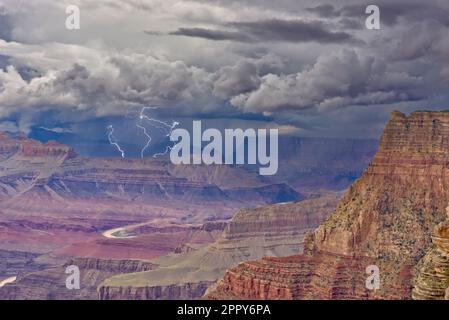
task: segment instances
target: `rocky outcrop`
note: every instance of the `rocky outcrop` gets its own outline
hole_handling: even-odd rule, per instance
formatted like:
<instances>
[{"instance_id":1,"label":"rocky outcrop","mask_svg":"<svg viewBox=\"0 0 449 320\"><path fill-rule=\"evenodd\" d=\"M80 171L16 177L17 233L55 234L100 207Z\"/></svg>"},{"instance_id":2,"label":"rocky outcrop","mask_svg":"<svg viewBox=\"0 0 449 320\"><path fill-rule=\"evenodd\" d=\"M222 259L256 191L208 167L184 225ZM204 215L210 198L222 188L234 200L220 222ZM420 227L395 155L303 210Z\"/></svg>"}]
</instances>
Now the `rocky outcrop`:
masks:
<instances>
[{"instance_id":1,"label":"rocky outcrop","mask_svg":"<svg viewBox=\"0 0 449 320\"><path fill-rule=\"evenodd\" d=\"M318 224L318 220L304 220L287 217L280 219L261 214L266 220L241 221L244 227L231 230L220 242L215 241L224 227L223 223L231 218L235 211L243 207L253 208L259 205L301 200L305 197L285 181L288 176L293 181L314 181L314 188L327 187L337 177L336 187L341 188L339 177L347 177L355 162L358 168L366 166L370 147L368 142L344 142L343 153L333 146L341 142L334 140L320 144L317 139L285 144L288 156L280 156L282 174L275 177L262 177L257 175L257 170L243 166L174 166L166 159L96 159L77 156L71 148L54 142L42 143L29 139L25 135L13 136L0 133L0 248L20 256L19 251L42 255L30 262L25 259L15 263L1 265L6 276L19 274L17 281L10 285L15 287L5 297L16 298L41 297L56 298L70 295L50 286L60 281L60 269L48 270L48 264L40 264L41 259L45 260L50 256L57 260L49 265L61 265L60 257L83 257L122 260L152 259L172 253L178 259L189 257L180 267L204 265L204 277L194 272L189 273L192 280L184 283L198 284L197 289L189 291L196 296L210 279L216 280L228 268L244 260L259 258L263 255L281 255L297 253L302 248L303 233ZM88 267L94 279L103 279L116 273ZM107 238L103 233L114 229L124 230L130 237ZM316 159L310 151L315 144L321 145ZM204 230L196 228L176 230L179 226L201 226ZM326 214L317 211L316 216L324 219L331 211L326 208ZM288 213L302 213L290 209L290 204L282 204ZM93 291L89 289L80 296L90 298ZM272 224L273 230L260 227L265 223ZM300 231L291 229L292 224L298 224ZM338 168L332 165L340 157ZM316 181L312 178L325 171ZM215 242L214 248L208 245Z\"/></svg>"},{"instance_id":2,"label":"rocky outcrop","mask_svg":"<svg viewBox=\"0 0 449 320\"><path fill-rule=\"evenodd\" d=\"M46 300L87 299L92 300L97 299L97 286L105 279L115 274L119 274L135 272L146 271L153 269L158 266L146 261L132 260L120 260L84 258L75 258L68 261L64 266L49 268L41 271L29 273L18 277L16 281L6 285L0 289L0 299L23 300ZM77 266L80 271L80 289L73 289L71 290L66 287L66 279L70 274L65 273L68 266Z\"/></svg>"},{"instance_id":3,"label":"rocky outcrop","mask_svg":"<svg viewBox=\"0 0 449 320\"><path fill-rule=\"evenodd\" d=\"M67 146L58 143L54 141L50 141L45 144L32 140L24 140L20 145L19 151L22 156L29 157L43 157L62 158L67 159L76 157L75 151L71 148Z\"/></svg>"},{"instance_id":4,"label":"rocky outcrop","mask_svg":"<svg viewBox=\"0 0 449 320\"><path fill-rule=\"evenodd\" d=\"M417 276L412 294L413 299L418 300L449 300L449 220L447 220L437 227L433 239L433 246L422 260L420 269ZM449 219L449 206L447 212L448 219Z\"/></svg>"},{"instance_id":5,"label":"rocky outcrop","mask_svg":"<svg viewBox=\"0 0 449 320\"><path fill-rule=\"evenodd\" d=\"M98 296L100 300L163 300L168 298L171 300L188 300L193 298L191 297L201 297L204 293L208 286L214 282L206 281L200 281L202 282L190 283L184 283L180 285L154 286L145 286L141 287L133 286L100 286L98 289Z\"/></svg>"},{"instance_id":6,"label":"rocky outcrop","mask_svg":"<svg viewBox=\"0 0 449 320\"><path fill-rule=\"evenodd\" d=\"M367 289L366 282L368 275L366 271L367 266L378 265L376 259L365 257L351 257L318 252L312 255L306 254L279 258L267 257L257 261L243 263L238 266L227 271L223 279L219 281L213 289L206 294L207 299L251 299L274 300L287 300L291 299L320 300L324 299L333 300L378 299L404 299L408 295L410 283L410 268L404 268L393 278L382 278L381 283L383 287L382 293L378 291L371 291ZM380 270L393 267L391 265L381 264Z\"/></svg>"},{"instance_id":7,"label":"rocky outcrop","mask_svg":"<svg viewBox=\"0 0 449 320\"><path fill-rule=\"evenodd\" d=\"M258 255L283 256L288 255L289 252L301 252L304 236L308 232L313 230L330 215L331 210L336 207L339 199L338 195L330 194L314 199L310 199L294 203L280 204L269 206L264 206L253 209L241 209L235 214L233 218L227 225L222 236L211 247L223 252L228 250L233 251L247 252L248 258L255 257L254 253L259 250Z\"/></svg>"},{"instance_id":8,"label":"rocky outcrop","mask_svg":"<svg viewBox=\"0 0 449 320\"><path fill-rule=\"evenodd\" d=\"M36 271L44 269L49 266L42 262L38 263L35 259L40 255L35 253L19 251L14 251L0 250L0 279L4 279L12 276L16 276L23 273Z\"/></svg>"},{"instance_id":9,"label":"rocky outcrop","mask_svg":"<svg viewBox=\"0 0 449 320\"><path fill-rule=\"evenodd\" d=\"M335 213L312 234L305 243L305 255L295 258L299 263L292 269L289 260L268 260L246 263L229 271L210 297L273 298L286 298L299 299L312 297L317 299L360 298L409 299L412 287L412 270L431 245L431 236L433 228L444 219L444 210L449 200L449 112L415 112L408 117L400 112L393 112L391 119L385 129L377 152L373 161L363 175L351 187L345 195ZM379 290L368 290L360 274L364 274L366 267L372 264L379 267L381 284ZM349 275L346 270L354 269L353 261L357 261L356 271ZM304 283L314 283L308 287L296 286ZM289 294L277 294L279 287ZM268 296L259 292L270 292Z\"/></svg>"},{"instance_id":10,"label":"rocky outcrop","mask_svg":"<svg viewBox=\"0 0 449 320\"><path fill-rule=\"evenodd\" d=\"M44 144L34 140L26 138L25 136L21 136L14 138L3 132L0 132L0 160L5 160L13 156L17 158L49 158L58 159L63 162L66 159L75 158L77 155L73 149L65 145L60 144L54 141L50 141Z\"/></svg>"},{"instance_id":11,"label":"rocky outcrop","mask_svg":"<svg viewBox=\"0 0 449 320\"><path fill-rule=\"evenodd\" d=\"M107 259L85 258L71 258L66 262L65 266L74 265L81 269L102 271L118 273L128 273L146 271L153 269L158 266L154 264L147 261L139 260L119 260Z\"/></svg>"}]
</instances>

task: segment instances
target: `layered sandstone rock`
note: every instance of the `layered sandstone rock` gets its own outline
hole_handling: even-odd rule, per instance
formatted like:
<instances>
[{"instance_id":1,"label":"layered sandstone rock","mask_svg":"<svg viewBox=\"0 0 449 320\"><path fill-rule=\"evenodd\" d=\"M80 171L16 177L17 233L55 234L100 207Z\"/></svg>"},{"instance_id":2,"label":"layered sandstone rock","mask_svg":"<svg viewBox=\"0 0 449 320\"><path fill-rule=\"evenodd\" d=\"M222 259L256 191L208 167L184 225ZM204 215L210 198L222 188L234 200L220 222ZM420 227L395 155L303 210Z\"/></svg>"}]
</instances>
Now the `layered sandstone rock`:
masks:
<instances>
[{"instance_id":1,"label":"layered sandstone rock","mask_svg":"<svg viewBox=\"0 0 449 320\"><path fill-rule=\"evenodd\" d=\"M444 209L449 199L449 112L415 112L408 117L400 112L393 112L390 120L383 133L378 150L373 161L363 175L351 187L342 200L335 213L306 240L306 255L289 260L281 259L246 263L229 271L209 297L274 298L316 298L320 299L359 298L410 299L411 289L411 270L430 247L433 228L444 219ZM365 268L372 264L379 266L381 285L379 290L368 290L365 286Z\"/></svg>"},{"instance_id":2,"label":"layered sandstone rock","mask_svg":"<svg viewBox=\"0 0 449 320\"><path fill-rule=\"evenodd\" d=\"M315 228L329 216L332 209L337 206L339 199L339 195L331 193L314 199L310 199L294 203L271 205L273 206L264 206L253 209L240 209L226 227L221 238L210 246L215 249L223 252L228 250L233 251L248 252L248 258L254 257L254 252L261 251L256 255L285 256L289 253L299 252L303 249L302 245L305 234Z\"/></svg>"},{"instance_id":3,"label":"layered sandstone rock","mask_svg":"<svg viewBox=\"0 0 449 320\"><path fill-rule=\"evenodd\" d=\"M127 286L100 286L98 289L98 298L102 300L158 300L170 298L172 300L187 300L192 299L192 297L201 297L205 291L213 282L209 281L199 281L201 282L177 284L160 286L143 286L141 287L133 285Z\"/></svg>"},{"instance_id":4,"label":"layered sandstone rock","mask_svg":"<svg viewBox=\"0 0 449 320\"><path fill-rule=\"evenodd\" d=\"M131 260L120 260L84 258L75 258L69 260L64 266L51 268L36 272L29 273L25 275L19 275L16 281L6 285L0 289L0 299L23 300L45 300L49 299L53 300L80 299L97 299L97 286L105 279L115 274L119 274L143 271L154 269L157 266L147 261ZM66 280L69 275L65 272L67 266L77 266L80 271L80 290L69 290L66 286Z\"/></svg>"},{"instance_id":5,"label":"layered sandstone rock","mask_svg":"<svg viewBox=\"0 0 449 320\"><path fill-rule=\"evenodd\" d=\"M71 148L67 146L58 143L54 141L50 141L45 144L32 140L26 140L20 144L20 152L22 156L29 157L42 157L62 158L64 159L77 157L75 151Z\"/></svg>"},{"instance_id":6,"label":"layered sandstone rock","mask_svg":"<svg viewBox=\"0 0 449 320\"><path fill-rule=\"evenodd\" d=\"M104 159L90 159L78 157L72 148L53 141L44 144L24 137L14 138L0 132L0 200L8 200L8 207L24 208L28 206L38 206L43 202L47 206L50 202L55 205L74 200L87 200L92 199L105 201L136 202L165 205L169 202L176 202L180 206L187 202L200 205L216 204L222 206L226 201L226 206L237 208L243 204L254 205L301 200L302 196L285 183L262 182L255 173L239 168L227 167L216 172L224 171L229 176L233 176L229 172L237 171L234 176L246 176L248 181L235 191L227 182L220 183L218 178L207 181L196 176L195 171L203 172L200 167L194 166L184 175L180 174L181 170L175 170L168 160ZM247 195L244 199L240 196L243 192Z\"/></svg>"},{"instance_id":7,"label":"layered sandstone rock","mask_svg":"<svg viewBox=\"0 0 449 320\"><path fill-rule=\"evenodd\" d=\"M422 265L417 276L412 294L413 299L418 300L449 300L449 220L447 220L439 225L436 230L433 240L434 245L422 260ZM447 209L447 216L449 217L449 206Z\"/></svg>"},{"instance_id":8,"label":"layered sandstone rock","mask_svg":"<svg viewBox=\"0 0 449 320\"><path fill-rule=\"evenodd\" d=\"M281 222L267 216L265 223L273 224L274 231L258 230L264 221L254 222L253 226L246 225L241 231L232 233L203 257L198 246L209 247L223 228L222 220L229 220L237 209L279 202L301 200L303 196L286 184L286 177L308 177L317 189L330 183L338 188L342 186L339 182L353 176L353 164L359 169L367 164L372 145L364 141L323 141L304 139L297 143L288 142L285 149L289 156L280 156L283 173L276 177L259 177L255 169L242 166L174 166L166 159L94 159L77 156L71 148L53 142L41 143L29 139L23 135L14 137L0 132L0 248L8 251L6 264L0 265L4 276L19 275L16 284L24 284L16 293L9 291L12 298L43 297L59 297L45 283L54 284L54 274L46 269L51 265L60 265L66 257L85 257L110 260L152 259L173 252L175 257L183 259L185 255L198 254L199 260L192 259L192 265L214 262L220 265L211 268L215 281L229 267L241 261L258 258L265 254L273 255L297 253L301 247L303 232L311 227L317 220L304 221L288 218ZM110 239L104 236L105 232L116 229L125 230L130 237ZM205 230L175 230L181 226L203 225ZM198 290L188 291L197 296L204 286L195 275ZM311 148L318 143L322 152L310 153ZM290 225L298 223L303 231L293 230ZM24 253L40 255L29 260ZM322 173L318 180L312 178ZM169 226L162 231L160 226ZM345 147L334 147L343 143Z\"/></svg>"}]
</instances>

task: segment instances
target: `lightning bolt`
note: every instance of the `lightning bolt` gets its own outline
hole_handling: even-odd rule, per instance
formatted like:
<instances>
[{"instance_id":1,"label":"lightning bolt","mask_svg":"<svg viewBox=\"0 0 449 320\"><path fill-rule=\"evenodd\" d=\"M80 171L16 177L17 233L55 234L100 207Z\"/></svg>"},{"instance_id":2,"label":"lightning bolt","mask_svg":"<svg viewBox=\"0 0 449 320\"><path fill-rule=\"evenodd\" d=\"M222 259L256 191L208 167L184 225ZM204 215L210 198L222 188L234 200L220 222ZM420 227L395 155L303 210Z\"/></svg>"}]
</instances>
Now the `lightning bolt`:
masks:
<instances>
[{"instance_id":1,"label":"lightning bolt","mask_svg":"<svg viewBox=\"0 0 449 320\"><path fill-rule=\"evenodd\" d=\"M150 117L144 112L147 110L151 110L158 109L155 107L143 107L139 115L140 121L145 121L154 127L165 131L165 137L169 137L174 129L179 125L179 122L173 121L169 123ZM141 151L141 158L144 158L144 152L149 146L152 140L152 138L145 127L137 123L136 126L142 130L144 134L148 139ZM155 157L165 155L170 149L171 151L172 146L167 146L163 153L157 153L153 155L154 159Z\"/></svg>"},{"instance_id":2,"label":"lightning bolt","mask_svg":"<svg viewBox=\"0 0 449 320\"><path fill-rule=\"evenodd\" d=\"M152 139L150 135L148 133L145 127L140 125L137 122L136 126L142 130L144 134L148 139L144 147L142 148L141 153L141 158L145 157L144 156L144 153L147 148L148 148L150 143L151 143ZM140 119L142 119L141 117Z\"/></svg>"},{"instance_id":3,"label":"lightning bolt","mask_svg":"<svg viewBox=\"0 0 449 320\"><path fill-rule=\"evenodd\" d=\"M114 132L113 126L111 125L110 124L107 128L108 132L108 137L110 144L116 148L121 154L122 158L125 158L125 152L123 151L118 143L117 139L115 138L113 134Z\"/></svg>"}]
</instances>

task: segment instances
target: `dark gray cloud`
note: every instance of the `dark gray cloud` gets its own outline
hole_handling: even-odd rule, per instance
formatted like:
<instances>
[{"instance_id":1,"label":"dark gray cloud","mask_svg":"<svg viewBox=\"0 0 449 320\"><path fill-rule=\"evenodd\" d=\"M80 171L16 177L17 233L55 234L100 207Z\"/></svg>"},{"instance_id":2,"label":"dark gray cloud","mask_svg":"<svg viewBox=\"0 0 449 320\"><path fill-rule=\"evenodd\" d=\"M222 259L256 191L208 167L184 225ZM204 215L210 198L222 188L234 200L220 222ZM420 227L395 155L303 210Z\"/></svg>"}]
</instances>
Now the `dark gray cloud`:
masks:
<instances>
[{"instance_id":1,"label":"dark gray cloud","mask_svg":"<svg viewBox=\"0 0 449 320\"><path fill-rule=\"evenodd\" d=\"M272 19L249 22L237 22L229 23L227 26L235 29L235 31L215 30L203 28L181 28L167 34L170 35L185 36L217 41L228 40L242 42L252 42L256 43L263 42L286 42L299 43L303 42L330 43L351 43L360 42L360 40L355 39L351 34L339 31L336 32L329 30L323 22L319 21L287 20ZM159 34L149 31L147 33L153 35Z\"/></svg>"},{"instance_id":2,"label":"dark gray cloud","mask_svg":"<svg viewBox=\"0 0 449 320\"><path fill-rule=\"evenodd\" d=\"M232 24L242 31L261 41L275 41L298 42L338 43L343 43L354 42L355 38L347 32L335 32L328 29L325 24L319 21L287 20L272 19L253 22L237 22Z\"/></svg>"},{"instance_id":3,"label":"dark gray cloud","mask_svg":"<svg viewBox=\"0 0 449 320\"><path fill-rule=\"evenodd\" d=\"M363 0L356 4L345 4L342 2L341 8L332 4L324 4L306 8L306 11L313 13L322 18L350 17L362 21L366 18L365 11L367 5L374 4L380 8L381 16L381 22L388 26L392 26L398 23L401 17L409 21L421 21L427 19L437 20L449 26L449 2L425 1L410 0L410 1L401 0L393 1L380 0L375 2Z\"/></svg>"},{"instance_id":4,"label":"dark gray cloud","mask_svg":"<svg viewBox=\"0 0 449 320\"><path fill-rule=\"evenodd\" d=\"M302 110L316 107L320 110L338 109L351 105L370 105L389 104L398 101L414 101L426 98L426 86L423 78L396 71L388 70L388 65L384 60L371 56L362 55L352 50L335 51L321 56L313 67L300 73L287 75L268 75L262 79L260 86L254 91L236 96L231 101L233 105L247 112L278 112L284 110Z\"/></svg>"},{"instance_id":5,"label":"dark gray cloud","mask_svg":"<svg viewBox=\"0 0 449 320\"><path fill-rule=\"evenodd\" d=\"M180 28L177 30L168 34L170 35L174 35L192 37L200 38L217 41L230 40L235 41L239 41L243 42L252 41L250 37L240 32L207 29L201 28Z\"/></svg>"},{"instance_id":6,"label":"dark gray cloud","mask_svg":"<svg viewBox=\"0 0 449 320\"><path fill-rule=\"evenodd\" d=\"M413 22L425 20L432 20L439 21L449 27L449 2L442 2L437 5L428 2L412 3L406 5L398 3L385 3L381 5L382 19L384 22L390 25L396 24L400 18L404 18L409 22ZM351 14L351 7L347 7L347 13Z\"/></svg>"},{"instance_id":7,"label":"dark gray cloud","mask_svg":"<svg viewBox=\"0 0 449 320\"><path fill-rule=\"evenodd\" d=\"M234 66L227 66L220 69L216 74L214 80L214 94L224 99L257 89L261 81L257 65L253 62L247 61L240 61Z\"/></svg>"}]
</instances>

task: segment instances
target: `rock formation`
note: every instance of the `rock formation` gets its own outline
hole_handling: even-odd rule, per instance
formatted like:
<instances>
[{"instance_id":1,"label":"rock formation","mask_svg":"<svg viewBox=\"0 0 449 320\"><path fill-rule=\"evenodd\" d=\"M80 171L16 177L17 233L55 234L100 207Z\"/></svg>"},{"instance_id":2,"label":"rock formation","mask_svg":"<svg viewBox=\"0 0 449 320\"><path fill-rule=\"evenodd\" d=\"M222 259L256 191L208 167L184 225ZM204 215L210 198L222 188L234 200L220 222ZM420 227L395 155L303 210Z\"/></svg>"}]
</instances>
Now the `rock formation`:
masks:
<instances>
[{"instance_id":1,"label":"rock formation","mask_svg":"<svg viewBox=\"0 0 449 320\"><path fill-rule=\"evenodd\" d=\"M41 143L22 136L14 137L0 132L0 248L10 252L45 253L56 250L64 250L64 253L77 252L78 256L91 256L92 252L98 253L100 258L107 258L105 253L117 251L111 258L129 258L127 251L135 251L136 255L141 255L144 248L153 255L167 254L166 248L172 244L178 246L180 238L174 235L174 241L167 240L168 245L148 250L149 245L132 243L126 251L126 244L103 240L102 232L109 229L144 223L175 226L193 224L201 225L206 221L230 219L237 208L289 200L300 200L302 196L286 184L262 182L256 174L238 167L226 169L243 172L254 178L241 184L249 196L244 199L237 197L228 184L220 185L201 180L173 174L171 163L163 159L93 159L80 157L69 147L53 142ZM63 247L78 244L77 249ZM30 272L36 269L28 264ZM15 273L13 269L5 273Z\"/></svg>"},{"instance_id":2,"label":"rock formation","mask_svg":"<svg viewBox=\"0 0 449 320\"><path fill-rule=\"evenodd\" d=\"M422 260L420 269L417 276L412 294L413 299L418 300L449 300L449 220L446 220L446 221L437 226L433 239L433 246ZM449 206L447 209L447 217L449 218Z\"/></svg>"},{"instance_id":3,"label":"rock formation","mask_svg":"<svg viewBox=\"0 0 449 320\"><path fill-rule=\"evenodd\" d=\"M99 287L99 299L192 299L201 297L209 286L218 280L225 272L229 268L249 259L257 259L263 256L284 256L301 252L304 234L319 225L336 207L339 197L333 194L329 194L315 199L305 200L297 203L281 204L260 207L253 209L240 209L227 225L221 237L215 242L210 245L182 254L171 255L153 260L160 268L146 272L137 273L115 276L105 280Z\"/></svg>"},{"instance_id":4,"label":"rock formation","mask_svg":"<svg viewBox=\"0 0 449 320\"><path fill-rule=\"evenodd\" d=\"M209 294L210 299L227 297L273 299L285 298L294 299L314 298L319 299L372 298L387 299L410 299L412 284L411 280L414 267L431 245L431 236L433 228L444 219L444 210L449 200L449 112L422 112L407 115L394 111L383 133L377 153L366 171L349 189L334 214L306 239L305 254L297 257L264 259L260 261L244 263L228 271L215 290ZM380 290L369 290L365 283L368 276L365 271L369 265L376 265L380 270Z\"/></svg>"},{"instance_id":5,"label":"rock formation","mask_svg":"<svg viewBox=\"0 0 449 320\"><path fill-rule=\"evenodd\" d=\"M268 215L261 215L265 220L241 220L241 226L234 225L219 243L215 241L226 223L239 208L254 208L261 205L302 200L305 194L310 194L308 181L313 183L313 190L330 187L337 189L344 187L366 166L371 156L375 141L297 138L281 143L281 173L275 177L261 177L251 168L244 166L174 166L166 159L85 158L77 155L72 148L54 142L42 143L30 139L23 135L11 135L0 132L0 257L7 261L0 264L0 280L17 275L17 281L0 289L2 297L24 298L32 297L62 298L71 296L52 291L44 283L54 284L57 280L50 270L62 270L60 266L69 258L129 261L154 259L172 253L175 259L193 256L191 264L205 261L194 257L205 257L211 261L219 255L225 263L213 271L213 282L224 273L224 269L247 259L256 259L264 255L295 254L301 249L304 231L314 227L330 213L330 209L317 207L319 212L305 214L302 219L279 215L281 219ZM199 295L210 282L196 277L185 289L173 287L164 293L178 292L181 296ZM95 277L103 280L117 273L101 270ZM305 181L303 187L292 188L287 181ZM288 208L286 214L294 212L290 204L283 204L280 208ZM92 282L89 290L81 293L91 297L94 286ZM112 230L121 230L116 234L108 238L104 234ZM320 152L312 153L312 148L319 145ZM272 224L273 230L263 227L265 223ZM112 290L105 296L116 297Z\"/></svg>"},{"instance_id":6,"label":"rock formation","mask_svg":"<svg viewBox=\"0 0 449 320\"><path fill-rule=\"evenodd\" d=\"M16 281L3 287L0 291L0 299L23 300L45 300L88 299L92 300L97 298L96 288L105 279L115 274L119 274L150 270L156 267L154 264L144 261L128 260L112 260L80 258L75 258L68 261L64 266L51 268L36 272L30 273L24 276L19 276ZM66 266L77 266L80 271L80 290L69 290L66 286L66 280L69 275L66 272Z\"/></svg>"},{"instance_id":7,"label":"rock formation","mask_svg":"<svg viewBox=\"0 0 449 320\"><path fill-rule=\"evenodd\" d=\"M244 204L256 205L274 203L281 201L295 201L303 198L285 183L262 182L255 173L239 168L227 168L228 172L233 170L240 173L235 175L249 177L248 182L242 183L239 188L230 188L228 183L221 184L217 179L213 179L215 183L196 178L195 169L201 171L199 167L189 168L193 173L181 175L181 170L175 170L168 160L97 159L80 158L71 148L51 141L45 144L26 138L12 138L0 132L0 200L9 200L8 207L24 207L33 200L47 200L54 203L75 200L87 200L92 199L110 201L127 201L165 204L169 202L189 203L202 205L216 203L222 205L225 201L227 206L237 208ZM243 199L239 194L246 192L247 197ZM34 201L33 206L39 204Z\"/></svg>"}]
</instances>

